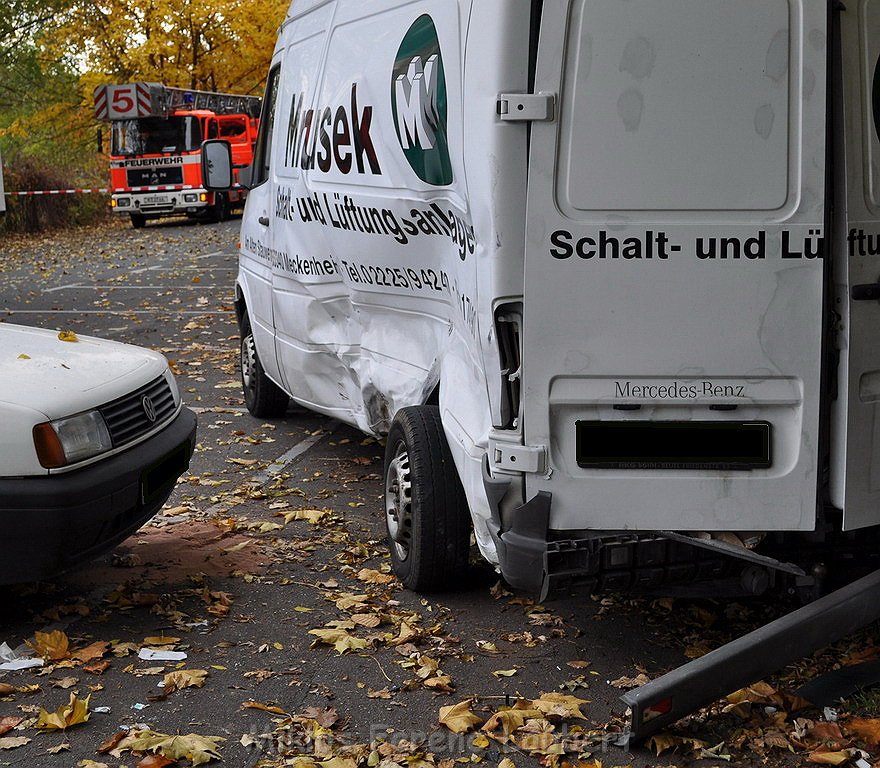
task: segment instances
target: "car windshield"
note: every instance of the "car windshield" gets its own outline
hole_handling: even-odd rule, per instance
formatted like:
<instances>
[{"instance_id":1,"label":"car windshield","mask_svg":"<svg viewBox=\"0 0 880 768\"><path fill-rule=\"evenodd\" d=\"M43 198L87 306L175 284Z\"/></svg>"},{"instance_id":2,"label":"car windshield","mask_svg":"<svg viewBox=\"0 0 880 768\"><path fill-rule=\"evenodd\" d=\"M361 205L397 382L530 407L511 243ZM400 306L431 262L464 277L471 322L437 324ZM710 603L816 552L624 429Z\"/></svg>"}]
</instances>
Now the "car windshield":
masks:
<instances>
[{"instance_id":1,"label":"car windshield","mask_svg":"<svg viewBox=\"0 0 880 768\"><path fill-rule=\"evenodd\" d=\"M154 117L114 121L112 125L112 143L111 154L125 156L193 151L199 148L202 140L200 123L197 118L189 115L165 118Z\"/></svg>"}]
</instances>

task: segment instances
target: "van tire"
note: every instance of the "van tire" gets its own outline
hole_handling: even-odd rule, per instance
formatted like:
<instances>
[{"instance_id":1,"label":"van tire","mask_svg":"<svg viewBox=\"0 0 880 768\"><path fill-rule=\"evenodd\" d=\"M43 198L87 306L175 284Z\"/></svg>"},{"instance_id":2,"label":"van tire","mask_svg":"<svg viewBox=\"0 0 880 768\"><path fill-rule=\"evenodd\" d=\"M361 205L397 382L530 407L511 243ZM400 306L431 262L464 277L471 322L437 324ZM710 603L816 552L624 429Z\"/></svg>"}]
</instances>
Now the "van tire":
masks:
<instances>
[{"instance_id":1,"label":"van tire","mask_svg":"<svg viewBox=\"0 0 880 768\"><path fill-rule=\"evenodd\" d=\"M290 397L266 375L258 356L248 316L244 314L240 326L241 345L240 366L241 382L247 408L250 414L258 418L279 418L285 415Z\"/></svg>"},{"instance_id":2,"label":"van tire","mask_svg":"<svg viewBox=\"0 0 880 768\"><path fill-rule=\"evenodd\" d=\"M394 419L387 437L384 466L384 495L389 548L394 572L407 588L420 593L465 587L470 548L471 521L466 498L442 427L439 408L431 404L400 409Z\"/></svg>"},{"instance_id":3,"label":"van tire","mask_svg":"<svg viewBox=\"0 0 880 768\"><path fill-rule=\"evenodd\" d=\"M146 216L142 214L137 214L133 213L129 215L133 229L139 229L145 227L146 223Z\"/></svg>"}]
</instances>

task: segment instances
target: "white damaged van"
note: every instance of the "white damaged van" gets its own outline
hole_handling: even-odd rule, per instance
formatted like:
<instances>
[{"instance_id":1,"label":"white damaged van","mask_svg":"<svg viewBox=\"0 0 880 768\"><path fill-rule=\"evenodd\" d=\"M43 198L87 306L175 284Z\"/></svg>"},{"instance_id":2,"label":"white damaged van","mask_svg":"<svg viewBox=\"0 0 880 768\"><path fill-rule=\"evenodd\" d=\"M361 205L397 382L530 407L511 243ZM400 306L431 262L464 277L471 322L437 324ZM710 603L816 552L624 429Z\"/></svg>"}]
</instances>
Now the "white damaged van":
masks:
<instances>
[{"instance_id":1,"label":"white damaged van","mask_svg":"<svg viewBox=\"0 0 880 768\"><path fill-rule=\"evenodd\" d=\"M512 585L546 594L554 586L582 581L592 588L646 585L732 573L751 591L761 591L782 571L806 586L820 579L831 553L859 545L876 553L880 503L880 4L874 0L301 0L292 4L272 61L242 234L236 299L242 338L242 375L249 409L258 416L281 415L289 399L377 435L386 434L385 501L393 567L409 588L438 590L461 581L472 529L480 551ZM206 152L214 187L225 184L231 168L222 143Z\"/></svg>"}]
</instances>

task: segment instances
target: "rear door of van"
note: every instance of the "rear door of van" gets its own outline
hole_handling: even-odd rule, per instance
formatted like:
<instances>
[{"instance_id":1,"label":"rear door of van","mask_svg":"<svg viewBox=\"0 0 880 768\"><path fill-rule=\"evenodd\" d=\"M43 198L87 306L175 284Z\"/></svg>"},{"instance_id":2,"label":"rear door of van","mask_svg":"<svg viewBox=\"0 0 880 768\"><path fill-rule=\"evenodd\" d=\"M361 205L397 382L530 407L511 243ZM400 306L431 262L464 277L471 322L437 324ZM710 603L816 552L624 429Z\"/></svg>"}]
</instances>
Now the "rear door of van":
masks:
<instances>
[{"instance_id":1,"label":"rear door of van","mask_svg":"<svg viewBox=\"0 0 880 768\"><path fill-rule=\"evenodd\" d=\"M880 4L875 0L858 0L836 5L841 44L834 52L838 62L835 84L835 138L836 198L842 202L836 207L834 275L835 279L834 316L839 354L837 387L838 395L832 414L832 446L830 476L831 501L844 512L844 528L855 529L880 522L880 134Z\"/></svg>"},{"instance_id":2,"label":"rear door of van","mask_svg":"<svg viewBox=\"0 0 880 768\"><path fill-rule=\"evenodd\" d=\"M808 530L814 527L820 472L820 400L825 292L827 7L824 0L545 0L534 91L557 94L556 119L531 125L523 352L524 431L527 445L547 447L548 471L526 476L528 498L543 490L552 494L551 529Z\"/></svg>"}]
</instances>

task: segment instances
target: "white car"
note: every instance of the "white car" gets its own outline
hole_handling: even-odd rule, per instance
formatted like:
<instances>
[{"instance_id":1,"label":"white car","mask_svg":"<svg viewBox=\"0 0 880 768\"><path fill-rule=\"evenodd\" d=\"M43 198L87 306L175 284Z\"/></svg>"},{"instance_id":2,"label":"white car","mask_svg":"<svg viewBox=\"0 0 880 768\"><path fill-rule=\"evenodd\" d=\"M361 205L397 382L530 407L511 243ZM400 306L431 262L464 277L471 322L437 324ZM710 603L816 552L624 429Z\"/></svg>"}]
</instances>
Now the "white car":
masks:
<instances>
[{"instance_id":1,"label":"white car","mask_svg":"<svg viewBox=\"0 0 880 768\"><path fill-rule=\"evenodd\" d=\"M186 471L195 445L196 417L183 405L173 376L163 355L135 346L67 333L0 323L0 515L3 521L0 583L14 583L46 578L113 547L150 519L164 504L182 473Z\"/></svg>"}]
</instances>

